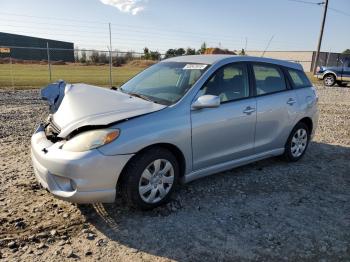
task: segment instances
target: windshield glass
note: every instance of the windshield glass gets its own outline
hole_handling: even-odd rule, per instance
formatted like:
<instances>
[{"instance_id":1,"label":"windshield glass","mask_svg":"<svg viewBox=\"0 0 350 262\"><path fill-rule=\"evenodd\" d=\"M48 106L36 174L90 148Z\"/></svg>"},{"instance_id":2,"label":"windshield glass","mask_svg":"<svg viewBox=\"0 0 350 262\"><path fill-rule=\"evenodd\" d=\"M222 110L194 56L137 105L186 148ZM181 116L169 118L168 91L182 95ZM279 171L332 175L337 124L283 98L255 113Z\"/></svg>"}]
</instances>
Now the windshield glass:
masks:
<instances>
[{"instance_id":1,"label":"windshield glass","mask_svg":"<svg viewBox=\"0 0 350 262\"><path fill-rule=\"evenodd\" d=\"M202 64L185 63L175 62L163 62L154 65L145 70L120 87L123 92L159 103L169 105L174 103L184 96L184 94L188 91L204 72L208 67L208 65Z\"/></svg>"}]
</instances>

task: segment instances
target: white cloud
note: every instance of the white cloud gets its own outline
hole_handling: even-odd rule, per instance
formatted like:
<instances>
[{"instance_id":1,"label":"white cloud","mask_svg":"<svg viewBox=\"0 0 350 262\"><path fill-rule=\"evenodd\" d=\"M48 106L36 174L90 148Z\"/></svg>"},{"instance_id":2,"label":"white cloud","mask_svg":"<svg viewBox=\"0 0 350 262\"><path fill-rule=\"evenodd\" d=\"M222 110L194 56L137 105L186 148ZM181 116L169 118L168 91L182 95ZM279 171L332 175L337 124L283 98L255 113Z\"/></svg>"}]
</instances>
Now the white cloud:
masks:
<instances>
[{"instance_id":1,"label":"white cloud","mask_svg":"<svg viewBox=\"0 0 350 262\"><path fill-rule=\"evenodd\" d=\"M137 14L145 9L144 5L147 0L100 0L103 4L110 5L115 7L118 8L121 12L130 13L133 15L137 15Z\"/></svg>"}]
</instances>

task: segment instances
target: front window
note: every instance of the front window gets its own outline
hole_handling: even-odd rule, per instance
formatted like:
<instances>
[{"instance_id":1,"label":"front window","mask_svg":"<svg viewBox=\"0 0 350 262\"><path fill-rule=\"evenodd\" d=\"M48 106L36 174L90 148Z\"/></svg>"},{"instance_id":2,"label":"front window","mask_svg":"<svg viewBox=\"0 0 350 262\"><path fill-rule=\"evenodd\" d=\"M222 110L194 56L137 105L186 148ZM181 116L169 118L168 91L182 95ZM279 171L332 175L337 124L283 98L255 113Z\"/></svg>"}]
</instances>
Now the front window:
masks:
<instances>
[{"instance_id":1,"label":"front window","mask_svg":"<svg viewBox=\"0 0 350 262\"><path fill-rule=\"evenodd\" d=\"M235 63L224 66L219 69L213 74L209 80L204 86L202 90L203 95L212 95L219 96L221 102L226 102L235 100L245 98L249 96L249 85L247 69L245 64Z\"/></svg>"},{"instance_id":2,"label":"front window","mask_svg":"<svg viewBox=\"0 0 350 262\"><path fill-rule=\"evenodd\" d=\"M152 66L139 74L123 85L121 87L122 92L148 99L154 102L169 105L174 103L184 96L184 95L193 85L209 66L204 64L200 64L173 62L163 62Z\"/></svg>"}]
</instances>

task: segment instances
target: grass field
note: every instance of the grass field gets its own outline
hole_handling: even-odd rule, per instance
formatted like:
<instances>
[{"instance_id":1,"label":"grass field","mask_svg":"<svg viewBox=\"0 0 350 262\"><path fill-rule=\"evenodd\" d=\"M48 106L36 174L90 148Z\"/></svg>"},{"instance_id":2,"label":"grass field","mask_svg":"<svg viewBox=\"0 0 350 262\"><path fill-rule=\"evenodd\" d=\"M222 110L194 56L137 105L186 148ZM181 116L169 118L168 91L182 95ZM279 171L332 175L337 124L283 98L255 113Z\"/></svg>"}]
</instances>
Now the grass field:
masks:
<instances>
[{"instance_id":1,"label":"grass field","mask_svg":"<svg viewBox=\"0 0 350 262\"><path fill-rule=\"evenodd\" d=\"M49 80L48 65L28 64L13 64L12 66L8 64L0 64L0 88L23 89L43 87L49 83L61 79L71 83L75 83L82 82L102 86L109 86L109 69L108 65L100 66L92 66L76 65L72 64L68 65L51 65L52 73L52 81ZM121 67L113 67L112 70L113 86L119 86L146 67L142 66L126 65ZM313 77L311 73L306 73L312 82L315 83L319 80Z\"/></svg>"},{"instance_id":2,"label":"grass field","mask_svg":"<svg viewBox=\"0 0 350 262\"><path fill-rule=\"evenodd\" d=\"M12 69L10 64L0 64L0 88L7 88L22 89L42 87L51 82L61 79L71 83L75 83L82 82L102 86L109 86L109 66L95 66L73 65L74 64L66 65L51 65L52 73L52 79L50 82L48 69L48 65L28 64L12 64ZM118 86L126 81L145 68L143 67L126 65L121 67L112 67L112 73L113 85Z\"/></svg>"}]
</instances>

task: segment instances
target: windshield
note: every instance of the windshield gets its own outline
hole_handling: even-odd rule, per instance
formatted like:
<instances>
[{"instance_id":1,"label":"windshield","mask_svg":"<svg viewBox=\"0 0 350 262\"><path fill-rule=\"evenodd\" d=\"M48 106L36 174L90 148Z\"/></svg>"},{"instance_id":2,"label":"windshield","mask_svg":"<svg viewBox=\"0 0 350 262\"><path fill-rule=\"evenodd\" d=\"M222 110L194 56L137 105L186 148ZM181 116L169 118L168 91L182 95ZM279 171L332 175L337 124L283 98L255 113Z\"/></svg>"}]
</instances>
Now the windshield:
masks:
<instances>
[{"instance_id":1,"label":"windshield","mask_svg":"<svg viewBox=\"0 0 350 262\"><path fill-rule=\"evenodd\" d=\"M208 65L202 64L185 63L175 62L161 62L150 67L139 74L123 85L121 87L121 91L148 100L158 103L169 105L174 103L184 96L184 94L188 91L204 72L208 67Z\"/></svg>"}]
</instances>

